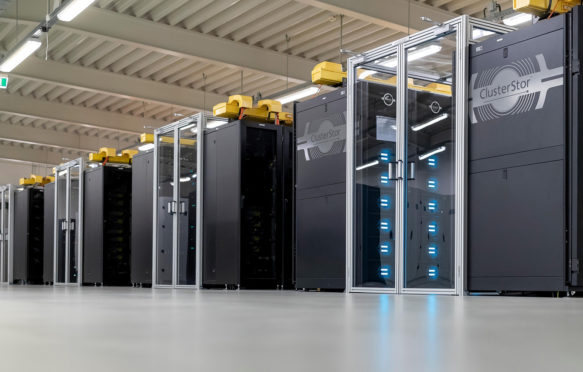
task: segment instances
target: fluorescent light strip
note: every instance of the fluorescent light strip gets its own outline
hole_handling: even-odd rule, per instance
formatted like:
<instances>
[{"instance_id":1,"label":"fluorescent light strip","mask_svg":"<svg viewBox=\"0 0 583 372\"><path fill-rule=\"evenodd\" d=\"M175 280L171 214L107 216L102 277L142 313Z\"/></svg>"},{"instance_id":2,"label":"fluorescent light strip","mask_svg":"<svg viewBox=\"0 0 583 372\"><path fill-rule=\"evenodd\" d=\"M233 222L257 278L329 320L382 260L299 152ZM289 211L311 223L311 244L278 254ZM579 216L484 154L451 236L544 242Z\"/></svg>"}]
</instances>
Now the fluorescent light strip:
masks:
<instances>
[{"instance_id":1,"label":"fluorescent light strip","mask_svg":"<svg viewBox=\"0 0 583 372\"><path fill-rule=\"evenodd\" d=\"M56 15L60 21L67 22L71 21L94 2L96 0L72 0Z\"/></svg>"},{"instance_id":2,"label":"fluorescent light strip","mask_svg":"<svg viewBox=\"0 0 583 372\"><path fill-rule=\"evenodd\" d=\"M38 40L29 39L26 42L13 52L8 54L8 55L0 65L0 71L5 72L10 72L32 54L41 46L41 42Z\"/></svg>"},{"instance_id":3,"label":"fluorescent light strip","mask_svg":"<svg viewBox=\"0 0 583 372\"><path fill-rule=\"evenodd\" d=\"M409 51L407 57L407 61L410 62L435 54L441 51L442 47L434 44L424 48L412 51ZM381 65L390 68L395 68L397 65L397 58L391 58L393 59L378 63Z\"/></svg>"},{"instance_id":4,"label":"fluorescent light strip","mask_svg":"<svg viewBox=\"0 0 583 372\"><path fill-rule=\"evenodd\" d=\"M377 160L374 161L369 163L356 167L356 171L358 171L374 166L379 164L379 161Z\"/></svg>"},{"instance_id":5,"label":"fluorescent light strip","mask_svg":"<svg viewBox=\"0 0 583 372\"><path fill-rule=\"evenodd\" d=\"M421 155L419 156L419 160L423 160L428 158L432 156L433 155L440 153L446 150L446 146L441 146L437 148Z\"/></svg>"},{"instance_id":6,"label":"fluorescent light strip","mask_svg":"<svg viewBox=\"0 0 583 372\"><path fill-rule=\"evenodd\" d=\"M424 123L411 126L411 130L416 131L418 131L432 125L444 120L448 118L450 116L446 113L439 116Z\"/></svg>"},{"instance_id":7,"label":"fluorescent light strip","mask_svg":"<svg viewBox=\"0 0 583 372\"><path fill-rule=\"evenodd\" d=\"M303 98L313 95L319 92L320 88L313 86L287 95L277 98L275 98L275 100L280 102L282 105L285 104L302 99Z\"/></svg>"}]
</instances>

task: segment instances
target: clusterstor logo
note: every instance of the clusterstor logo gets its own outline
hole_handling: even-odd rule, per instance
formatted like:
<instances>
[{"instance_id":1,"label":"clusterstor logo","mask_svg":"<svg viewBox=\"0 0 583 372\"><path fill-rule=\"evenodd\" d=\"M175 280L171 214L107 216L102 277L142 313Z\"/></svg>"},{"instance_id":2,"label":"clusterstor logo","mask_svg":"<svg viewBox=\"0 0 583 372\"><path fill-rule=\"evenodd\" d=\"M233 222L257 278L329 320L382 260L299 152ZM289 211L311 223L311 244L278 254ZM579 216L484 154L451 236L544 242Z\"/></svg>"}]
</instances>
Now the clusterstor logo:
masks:
<instances>
[{"instance_id":1,"label":"clusterstor logo","mask_svg":"<svg viewBox=\"0 0 583 372\"><path fill-rule=\"evenodd\" d=\"M540 109L544 107L547 95L549 89L563 85L563 65L549 70L543 54L538 54L534 58L530 57L518 60L506 65L496 67L473 74L470 83L471 109L471 120L472 124L488 121Z\"/></svg>"},{"instance_id":2,"label":"clusterstor logo","mask_svg":"<svg viewBox=\"0 0 583 372\"><path fill-rule=\"evenodd\" d=\"M305 129L303 136L297 139L297 150L304 152L306 161L320 158L329 155L338 154L345 151L346 129L345 113L339 113L320 121L308 122Z\"/></svg>"}]
</instances>

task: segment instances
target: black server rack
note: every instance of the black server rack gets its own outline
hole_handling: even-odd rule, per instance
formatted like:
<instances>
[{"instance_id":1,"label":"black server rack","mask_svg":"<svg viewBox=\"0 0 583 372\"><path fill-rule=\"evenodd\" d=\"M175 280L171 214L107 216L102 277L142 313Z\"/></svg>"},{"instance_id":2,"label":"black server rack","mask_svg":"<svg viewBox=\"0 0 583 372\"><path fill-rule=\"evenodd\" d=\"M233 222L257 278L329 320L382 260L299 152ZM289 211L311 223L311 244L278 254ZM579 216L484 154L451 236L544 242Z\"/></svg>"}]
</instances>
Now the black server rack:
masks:
<instances>
[{"instance_id":1,"label":"black server rack","mask_svg":"<svg viewBox=\"0 0 583 372\"><path fill-rule=\"evenodd\" d=\"M345 237L346 183L346 88L340 89L300 103L296 103L294 113L296 133L295 184L296 188L295 221L295 265L296 289L336 289L340 290L345 288L346 253Z\"/></svg>"},{"instance_id":2,"label":"black server rack","mask_svg":"<svg viewBox=\"0 0 583 372\"><path fill-rule=\"evenodd\" d=\"M43 282L46 284L51 284L54 280L53 274L54 270L54 230L55 218L54 213L55 209L55 183L49 183L44 186L44 236L43 259Z\"/></svg>"},{"instance_id":3,"label":"black server rack","mask_svg":"<svg viewBox=\"0 0 583 372\"><path fill-rule=\"evenodd\" d=\"M100 166L84 172L84 190L83 194L84 212L83 247L83 284L98 284L118 286L131 284L130 266L131 212L132 185L131 184L132 172L130 168L111 166Z\"/></svg>"},{"instance_id":4,"label":"black server rack","mask_svg":"<svg viewBox=\"0 0 583 372\"><path fill-rule=\"evenodd\" d=\"M583 12L578 6L570 13L561 15L514 32L470 46L470 90L471 98L469 151L468 290L473 291L563 291L583 286L580 262L582 252L580 219L583 201L579 194L583 172L579 145L583 136L579 128L583 112L580 103L582 80L580 70L583 48L582 28Z\"/></svg>"},{"instance_id":5,"label":"black server rack","mask_svg":"<svg viewBox=\"0 0 583 372\"><path fill-rule=\"evenodd\" d=\"M44 237L43 233L44 227L44 216L43 212L44 206L44 191L42 188L30 187L16 190L14 194L14 201L13 205L14 209L13 266L13 282L27 284L41 284L43 281L43 251Z\"/></svg>"},{"instance_id":6,"label":"black server rack","mask_svg":"<svg viewBox=\"0 0 583 372\"><path fill-rule=\"evenodd\" d=\"M242 120L231 123L205 133L204 162L204 219L203 286L208 287L240 286L244 288L293 288L292 214L293 192L293 128Z\"/></svg>"},{"instance_id":7,"label":"black server rack","mask_svg":"<svg viewBox=\"0 0 583 372\"><path fill-rule=\"evenodd\" d=\"M132 284L142 286L152 284L152 261L153 207L153 165L154 161L153 150L135 155L132 161L132 190L131 255L131 280Z\"/></svg>"}]
</instances>

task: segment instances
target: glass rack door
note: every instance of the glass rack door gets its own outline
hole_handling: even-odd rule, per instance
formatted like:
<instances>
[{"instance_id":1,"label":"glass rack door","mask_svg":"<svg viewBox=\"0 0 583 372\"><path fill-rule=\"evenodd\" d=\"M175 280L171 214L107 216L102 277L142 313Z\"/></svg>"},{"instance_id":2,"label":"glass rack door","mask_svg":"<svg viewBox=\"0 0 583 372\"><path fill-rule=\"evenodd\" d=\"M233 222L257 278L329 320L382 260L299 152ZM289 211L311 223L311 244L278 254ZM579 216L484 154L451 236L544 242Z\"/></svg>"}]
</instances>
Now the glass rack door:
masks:
<instances>
[{"instance_id":1,"label":"glass rack door","mask_svg":"<svg viewBox=\"0 0 583 372\"><path fill-rule=\"evenodd\" d=\"M174 217L177 207L174 201L174 190L176 184L174 178L175 149L174 140L174 129L160 133L156 138L156 185L156 189L155 193L157 200L157 206L155 210L156 216L156 236L154 254L155 272L155 280L154 285L159 286L173 285L173 266L174 256L173 252L174 238L174 229L175 221Z\"/></svg>"},{"instance_id":2,"label":"glass rack door","mask_svg":"<svg viewBox=\"0 0 583 372\"><path fill-rule=\"evenodd\" d=\"M180 286L192 286L196 285L197 233L197 145L197 137L198 123L192 123L178 129L179 143L179 162L178 166L179 176L178 224L177 273L177 284Z\"/></svg>"},{"instance_id":3,"label":"glass rack door","mask_svg":"<svg viewBox=\"0 0 583 372\"><path fill-rule=\"evenodd\" d=\"M397 58L396 52L383 60L364 66L357 71L358 79L354 90L356 105L354 114L355 122L354 187L354 215L355 219L352 286L364 289L371 288L394 292L397 269L395 268L397 224L396 218L397 194L397 184L396 179L397 165L397 78L396 74Z\"/></svg>"},{"instance_id":4,"label":"glass rack door","mask_svg":"<svg viewBox=\"0 0 583 372\"><path fill-rule=\"evenodd\" d=\"M67 230L66 225L68 220L67 211L67 196L68 170L64 169L57 172L55 180L55 206L56 230L54 238L55 244L55 251L54 260L55 260L54 283L66 283L66 262L68 262L67 248L68 244Z\"/></svg>"},{"instance_id":5,"label":"glass rack door","mask_svg":"<svg viewBox=\"0 0 583 372\"><path fill-rule=\"evenodd\" d=\"M9 196L10 194L8 186L2 188L0 192L0 199L1 203L0 210L0 283L8 283L8 274L9 254L8 256L9 245L8 241L9 235Z\"/></svg>"},{"instance_id":6,"label":"glass rack door","mask_svg":"<svg viewBox=\"0 0 583 372\"><path fill-rule=\"evenodd\" d=\"M455 289L454 269L455 265L454 225L455 209L455 142L454 89L452 89L454 76L454 63L457 33L452 33L405 48L405 55L408 87L406 98L407 109L405 122L406 126L405 167L407 175L404 179L405 185L405 217L403 267L403 291L416 289L435 292L444 289Z\"/></svg>"},{"instance_id":7,"label":"glass rack door","mask_svg":"<svg viewBox=\"0 0 583 372\"><path fill-rule=\"evenodd\" d=\"M202 115L198 114L168 125L155 131L155 156L156 172L155 199L156 207L155 222L154 257L155 272L154 282L156 287L183 288L196 288L199 263L199 250L197 242L199 241L198 217L199 213L200 150L197 137Z\"/></svg>"},{"instance_id":8,"label":"glass rack door","mask_svg":"<svg viewBox=\"0 0 583 372\"><path fill-rule=\"evenodd\" d=\"M83 210L82 201L84 160L81 158L56 167L55 188L55 216L54 253L54 284L59 285L75 284L80 285L82 281L82 244Z\"/></svg>"},{"instance_id":9,"label":"glass rack door","mask_svg":"<svg viewBox=\"0 0 583 372\"><path fill-rule=\"evenodd\" d=\"M82 174L80 164L69 168L68 195L68 237L68 283L82 283L81 263L82 259L81 254L82 250L79 245L81 241L82 231L82 226L80 206Z\"/></svg>"}]
</instances>

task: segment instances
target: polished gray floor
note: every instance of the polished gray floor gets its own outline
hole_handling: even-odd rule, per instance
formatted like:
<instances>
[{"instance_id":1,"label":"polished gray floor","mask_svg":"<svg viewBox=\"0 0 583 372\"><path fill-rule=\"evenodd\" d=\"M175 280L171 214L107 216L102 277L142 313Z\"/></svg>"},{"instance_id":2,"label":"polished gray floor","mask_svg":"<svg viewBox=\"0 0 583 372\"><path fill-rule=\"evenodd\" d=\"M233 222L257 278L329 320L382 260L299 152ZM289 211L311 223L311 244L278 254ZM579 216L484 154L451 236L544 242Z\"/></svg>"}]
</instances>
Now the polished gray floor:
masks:
<instances>
[{"instance_id":1,"label":"polished gray floor","mask_svg":"<svg viewBox=\"0 0 583 372\"><path fill-rule=\"evenodd\" d=\"M583 298L552 298L408 296L327 293L232 291L207 291L127 289L31 287L0 287L0 371L250 371L489 371L583 371Z\"/></svg>"}]
</instances>

